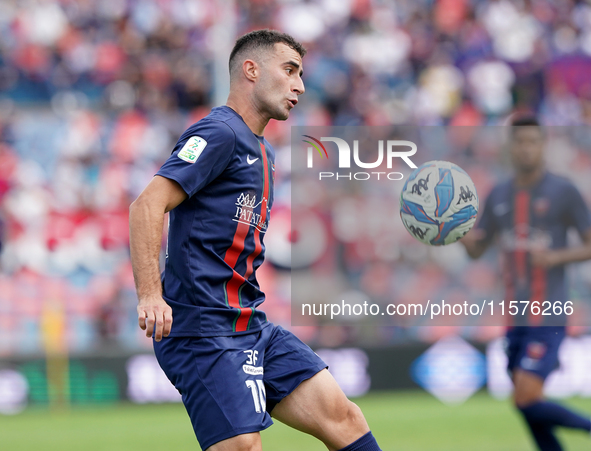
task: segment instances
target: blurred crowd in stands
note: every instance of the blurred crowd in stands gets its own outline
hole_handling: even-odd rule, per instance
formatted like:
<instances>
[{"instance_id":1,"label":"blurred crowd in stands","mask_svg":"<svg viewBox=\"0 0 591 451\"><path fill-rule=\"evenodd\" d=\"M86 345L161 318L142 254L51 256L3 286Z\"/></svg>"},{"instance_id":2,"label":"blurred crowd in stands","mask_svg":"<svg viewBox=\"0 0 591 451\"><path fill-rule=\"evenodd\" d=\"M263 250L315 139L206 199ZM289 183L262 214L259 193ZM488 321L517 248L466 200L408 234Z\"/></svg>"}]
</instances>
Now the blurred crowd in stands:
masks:
<instances>
[{"instance_id":1,"label":"blurred crowd in stands","mask_svg":"<svg viewBox=\"0 0 591 451\"><path fill-rule=\"evenodd\" d=\"M152 346L137 327L135 294L128 252L128 207L163 162L184 129L208 113L214 105L215 65L221 57L215 32L221 24L239 35L257 28L274 28L291 34L309 49L304 61L305 94L287 122L271 122L265 136L277 149L276 208L279 217L290 205L290 126L353 125L481 126L505 124L506 118L515 111L534 111L545 126L591 125L591 4L584 1L552 0L494 1L472 0L236 0L227 3L210 0L7 0L0 2L0 355L40 352L44 345L44 319L58 312L66 319L66 342L72 353L110 348L134 350ZM393 263L398 275L435 285L441 294L450 291L446 265L417 244L407 259L394 252L384 261L374 255L370 272L351 278L359 284L387 291ZM368 343L379 344L437 337L436 329L398 328L370 329L336 323L329 327L294 328L309 343L325 345L349 344L365 336ZM289 327L289 271L268 263L261 268L260 280L269 297L265 307L271 320ZM591 154L587 145L565 146L565 158L581 172L580 181L591 180ZM509 168L497 148L477 154L462 154L465 165L482 154L499 175ZM495 260L475 265L473 280L482 280L482 286L495 286ZM352 251L350 235L340 248L349 259L368 257ZM484 340L498 332L470 332L470 338ZM403 242L413 239L396 226L397 239ZM455 150L439 150L437 158L451 158ZM338 230L328 230L335 243L343 241ZM589 181L582 188L591 204ZM370 242L384 234L361 237ZM476 176L477 185L491 187ZM559 166L566 161L553 155Z\"/></svg>"}]
</instances>

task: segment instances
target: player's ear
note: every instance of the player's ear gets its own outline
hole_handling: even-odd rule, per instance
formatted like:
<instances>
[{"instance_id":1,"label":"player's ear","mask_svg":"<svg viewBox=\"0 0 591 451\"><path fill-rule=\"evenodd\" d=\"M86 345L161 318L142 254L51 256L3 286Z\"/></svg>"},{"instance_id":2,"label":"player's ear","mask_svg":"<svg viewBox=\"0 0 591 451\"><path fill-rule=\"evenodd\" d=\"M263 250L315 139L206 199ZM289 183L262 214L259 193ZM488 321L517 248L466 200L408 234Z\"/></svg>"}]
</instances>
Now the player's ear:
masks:
<instances>
[{"instance_id":1,"label":"player's ear","mask_svg":"<svg viewBox=\"0 0 591 451\"><path fill-rule=\"evenodd\" d=\"M250 81L254 81L258 78L260 69L258 64L255 61L248 59L244 61L243 66L243 72L246 78Z\"/></svg>"}]
</instances>

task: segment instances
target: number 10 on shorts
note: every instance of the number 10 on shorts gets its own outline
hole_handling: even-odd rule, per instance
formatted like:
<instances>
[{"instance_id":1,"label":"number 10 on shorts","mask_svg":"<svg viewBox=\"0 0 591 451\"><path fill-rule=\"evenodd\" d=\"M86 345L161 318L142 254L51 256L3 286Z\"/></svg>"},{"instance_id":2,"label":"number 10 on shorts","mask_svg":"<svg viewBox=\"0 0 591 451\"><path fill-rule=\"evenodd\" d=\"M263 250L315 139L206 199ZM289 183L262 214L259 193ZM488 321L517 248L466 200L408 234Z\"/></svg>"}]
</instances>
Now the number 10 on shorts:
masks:
<instances>
[{"instance_id":1,"label":"number 10 on shorts","mask_svg":"<svg viewBox=\"0 0 591 451\"><path fill-rule=\"evenodd\" d=\"M245 383L246 385L251 391L254 403L256 413L260 413L266 411L266 393L263 381L259 379L255 380L246 380Z\"/></svg>"}]
</instances>

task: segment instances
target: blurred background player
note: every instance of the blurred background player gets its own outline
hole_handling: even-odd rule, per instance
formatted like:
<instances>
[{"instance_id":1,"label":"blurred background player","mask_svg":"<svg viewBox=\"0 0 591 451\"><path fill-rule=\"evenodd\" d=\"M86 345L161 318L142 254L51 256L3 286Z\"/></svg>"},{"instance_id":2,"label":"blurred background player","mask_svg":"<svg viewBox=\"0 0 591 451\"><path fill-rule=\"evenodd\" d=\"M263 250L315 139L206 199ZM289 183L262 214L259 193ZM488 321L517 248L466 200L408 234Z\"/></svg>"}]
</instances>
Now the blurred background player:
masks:
<instances>
[{"instance_id":1,"label":"blurred background player","mask_svg":"<svg viewBox=\"0 0 591 451\"><path fill-rule=\"evenodd\" d=\"M566 302L568 298L565 277L565 264L591 259L591 220L588 208L576 187L568 180L553 174L546 169L544 161L544 132L535 117L521 117L512 123L510 154L515 173L512 179L498 184L489 195L477 226L461 240L471 258L479 258L497 237L503 253L503 269L507 304L515 300L522 313L522 302L536 303L544 312L546 302ZM553 429L559 426L591 431L590 419L543 398L544 379L558 366L558 349L565 335L566 318L564 314L557 316L532 315L531 306L524 315L508 316L511 323L506 338L507 365L514 384L513 401L522 414L540 450L562 450ZM567 230L572 227L576 229L584 243L567 248Z\"/></svg>"},{"instance_id":2,"label":"blurred background player","mask_svg":"<svg viewBox=\"0 0 591 451\"><path fill-rule=\"evenodd\" d=\"M238 38L230 56L231 87L226 106L214 108L208 116L190 127L181 137L168 160L130 208L130 239L132 263L137 286L139 324L148 337L154 336L156 356L163 370L181 394L201 447L214 451L263 449L259 432L272 424L270 414L287 425L317 437L331 450L362 451L380 451L359 408L348 400L319 357L291 333L268 322L265 314L257 308L265 299L255 275L264 258L263 239L268 226L273 198L274 151L262 135L270 119L286 120L305 90L302 78L305 49L291 37L276 31L257 30ZM170 214L166 264L161 284L158 258L164 216L169 210Z\"/></svg>"}]
</instances>

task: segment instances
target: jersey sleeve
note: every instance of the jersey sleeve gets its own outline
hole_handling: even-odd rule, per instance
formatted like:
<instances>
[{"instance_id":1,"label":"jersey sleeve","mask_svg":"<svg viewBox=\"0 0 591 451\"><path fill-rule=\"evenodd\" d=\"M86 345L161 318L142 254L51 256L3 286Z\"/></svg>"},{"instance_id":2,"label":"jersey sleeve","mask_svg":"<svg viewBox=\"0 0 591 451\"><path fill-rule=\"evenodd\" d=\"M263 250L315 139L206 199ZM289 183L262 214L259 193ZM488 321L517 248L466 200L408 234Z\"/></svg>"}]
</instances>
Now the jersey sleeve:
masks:
<instances>
[{"instance_id":1,"label":"jersey sleeve","mask_svg":"<svg viewBox=\"0 0 591 451\"><path fill-rule=\"evenodd\" d=\"M591 215L587 205L580 192L574 185L569 183L565 197L567 200L567 209L566 216L568 225L576 228L580 235L583 236L591 227Z\"/></svg>"},{"instance_id":2,"label":"jersey sleeve","mask_svg":"<svg viewBox=\"0 0 591 451\"><path fill-rule=\"evenodd\" d=\"M211 120L197 123L185 131L175 146L172 154L156 174L163 177L176 181L186 193L190 197L207 185L220 175L229 164L235 149L235 135L232 129L224 122Z\"/></svg>"},{"instance_id":3,"label":"jersey sleeve","mask_svg":"<svg viewBox=\"0 0 591 451\"><path fill-rule=\"evenodd\" d=\"M498 225L494 214L493 213L493 199L495 190L493 190L486 199L484 208L479 218L475 228L479 229L484 230L485 234L484 238L484 242L490 243L493 239L498 230Z\"/></svg>"}]
</instances>

